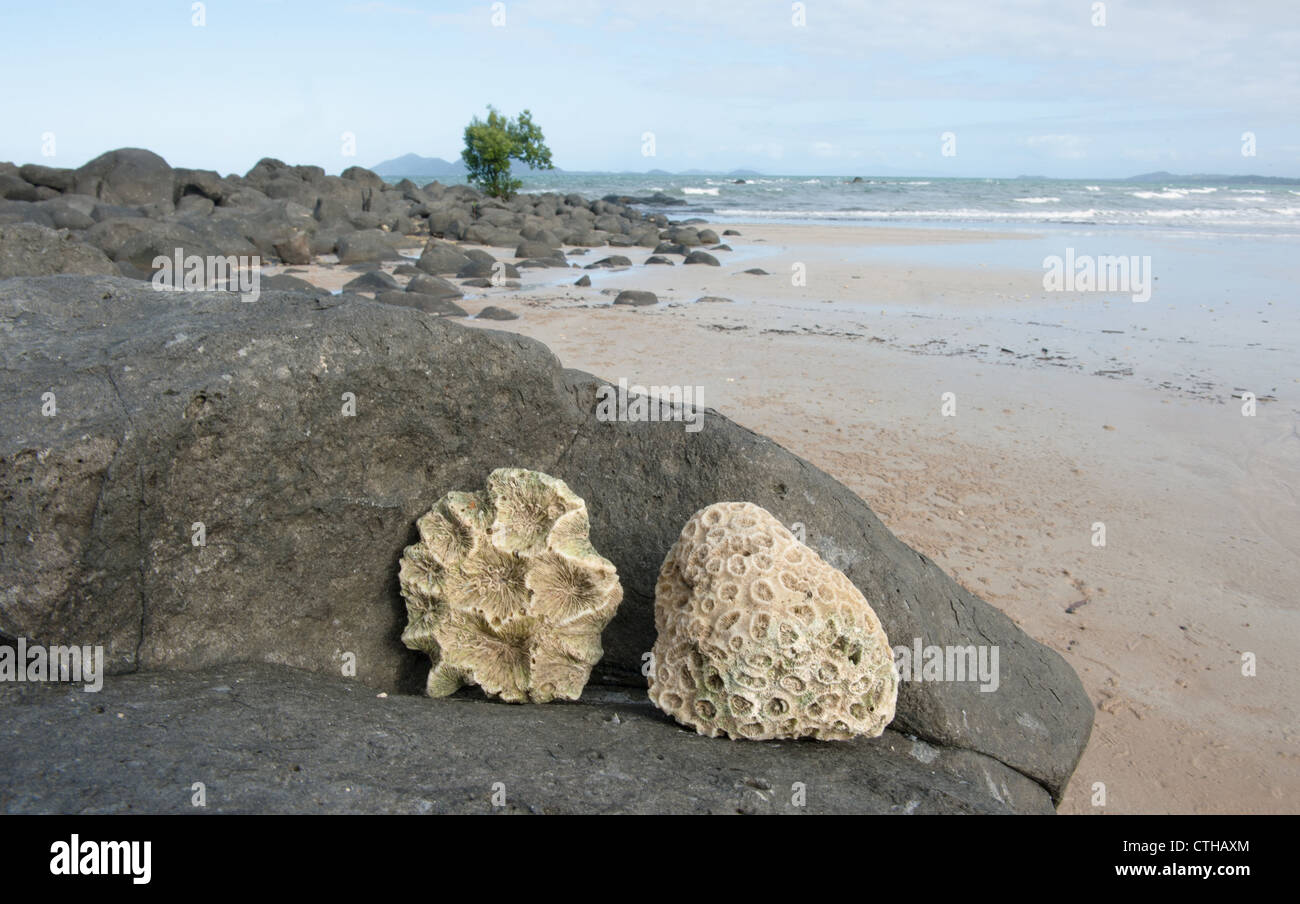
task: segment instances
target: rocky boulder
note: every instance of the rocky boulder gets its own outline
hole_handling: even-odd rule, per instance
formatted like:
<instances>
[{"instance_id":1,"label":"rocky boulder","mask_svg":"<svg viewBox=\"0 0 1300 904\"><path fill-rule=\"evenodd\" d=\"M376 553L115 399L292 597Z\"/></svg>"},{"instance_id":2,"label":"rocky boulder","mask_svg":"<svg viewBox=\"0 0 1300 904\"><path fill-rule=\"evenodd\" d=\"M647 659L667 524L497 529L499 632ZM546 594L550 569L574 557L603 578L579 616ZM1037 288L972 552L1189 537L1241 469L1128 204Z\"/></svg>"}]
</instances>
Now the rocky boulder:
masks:
<instances>
[{"instance_id":1,"label":"rocky boulder","mask_svg":"<svg viewBox=\"0 0 1300 904\"><path fill-rule=\"evenodd\" d=\"M117 272L111 261L100 249L76 239L68 233L29 223L17 223L8 225L0 225L0 278L56 274L112 274Z\"/></svg>"},{"instance_id":2,"label":"rocky boulder","mask_svg":"<svg viewBox=\"0 0 1300 904\"><path fill-rule=\"evenodd\" d=\"M447 491L477 486L492 469L507 464L560 476L588 503L593 544L618 567L625 601L602 637L605 651L592 683L644 687L643 657L654 645L654 584L664 556L691 515L713 502L744 499L807 529L808 544L853 582L873 606L893 645L997 648L998 684L990 693L974 681L904 681L893 727L957 757L969 752L1005 765L1058 796L1089 737L1093 706L1066 662L892 535L859 497L796 456L709 410L694 413L694 430L678 419L631 423L596 417L610 386L593 376L564 369L544 345L517 335L461 326L417 310L341 296L264 290L255 304L226 293L162 293L121 278L64 276L0 281L0 326L7 346L0 367L0 477L0 633L44 643L103 644L110 672L201 668L235 662L274 662L338 677L344 662L355 662L357 681L375 690L414 692L422 685L428 661L400 644L406 614L395 580L400 554L416 535L414 521ZM48 391L57 395L57 417L44 416L40 399ZM545 720L530 712L530 732L556 717L548 708ZM727 758L755 754L727 742ZM840 748L818 746L818 756L841 757Z\"/></svg>"},{"instance_id":3,"label":"rocky boulder","mask_svg":"<svg viewBox=\"0 0 1300 904\"><path fill-rule=\"evenodd\" d=\"M392 696L382 699L357 682L271 665L245 664L205 669L196 673L156 672L111 679L97 695L55 687L6 685L0 695L6 730L0 734L0 810L9 813L193 813L188 783L205 781L208 812L251 813L659 813L1051 813L1051 800L1039 785L990 757L966 750L938 748L888 730L880 739L836 744L706 742L672 724L645 701L643 692L586 693L583 704L546 706L514 706L475 699ZM491 792L498 781L505 784L504 808L494 809ZM791 784L802 781L807 793L797 805Z\"/></svg>"},{"instance_id":4,"label":"rocky boulder","mask_svg":"<svg viewBox=\"0 0 1300 904\"><path fill-rule=\"evenodd\" d=\"M431 275L454 274L469 264L470 258L455 246L448 243L431 238L426 244L420 258L416 264L419 269Z\"/></svg>"},{"instance_id":5,"label":"rocky boulder","mask_svg":"<svg viewBox=\"0 0 1300 904\"><path fill-rule=\"evenodd\" d=\"M641 306L651 306L658 303L658 299L654 292L639 290L623 290L618 293L613 304L618 305Z\"/></svg>"},{"instance_id":6,"label":"rocky boulder","mask_svg":"<svg viewBox=\"0 0 1300 904\"><path fill-rule=\"evenodd\" d=\"M337 242L338 261L344 264L401 259L401 254L395 249L394 236L381 230L376 229L357 232L340 236Z\"/></svg>"},{"instance_id":7,"label":"rocky boulder","mask_svg":"<svg viewBox=\"0 0 1300 904\"><path fill-rule=\"evenodd\" d=\"M145 149L126 148L106 152L74 171L73 188L76 193L91 195L109 203L125 205L158 205L169 210L173 204L175 178L172 169L162 157Z\"/></svg>"}]
</instances>

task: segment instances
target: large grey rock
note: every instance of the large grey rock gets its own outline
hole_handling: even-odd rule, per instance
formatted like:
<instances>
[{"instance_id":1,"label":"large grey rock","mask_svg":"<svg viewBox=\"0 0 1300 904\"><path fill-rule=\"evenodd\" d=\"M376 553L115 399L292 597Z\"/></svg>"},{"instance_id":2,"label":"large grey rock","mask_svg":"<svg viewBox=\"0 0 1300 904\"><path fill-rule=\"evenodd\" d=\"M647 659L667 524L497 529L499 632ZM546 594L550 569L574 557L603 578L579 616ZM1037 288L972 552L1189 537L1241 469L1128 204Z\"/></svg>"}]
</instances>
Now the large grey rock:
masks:
<instances>
[{"instance_id":1,"label":"large grey rock","mask_svg":"<svg viewBox=\"0 0 1300 904\"><path fill-rule=\"evenodd\" d=\"M71 191L75 183L75 171L65 168L50 167L38 164L27 164L19 168L18 173L27 182L36 186L47 186L59 192Z\"/></svg>"},{"instance_id":2,"label":"large grey rock","mask_svg":"<svg viewBox=\"0 0 1300 904\"><path fill-rule=\"evenodd\" d=\"M34 202L42 199L37 187L16 175L0 173L0 199L13 201Z\"/></svg>"},{"instance_id":3,"label":"large grey rock","mask_svg":"<svg viewBox=\"0 0 1300 904\"><path fill-rule=\"evenodd\" d=\"M343 287L343 291L360 292L370 292L396 290L398 286L397 281L389 274L379 270L371 270L347 282Z\"/></svg>"},{"instance_id":4,"label":"large grey rock","mask_svg":"<svg viewBox=\"0 0 1300 904\"><path fill-rule=\"evenodd\" d=\"M157 204L169 209L173 203L175 178L171 168L161 156L147 150L135 148L125 148L104 153L75 170L73 189L78 193L91 195L109 203L125 205Z\"/></svg>"},{"instance_id":5,"label":"large grey rock","mask_svg":"<svg viewBox=\"0 0 1300 904\"><path fill-rule=\"evenodd\" d=\"M502 261L497 261L486 255L487 259L480 257L472 257L466 265L456 272L456 278L518 279L521 274L515 265Z\"/></svg>"},{"instance_id":6,"label":"large grey rock","mask_svg":"<svg viewBox=\"0 0 1300 904\"><path fill-rule=\"evenodd\" d=\"M558 245L553 246L537 241L525 241L518 244L515 253L516 258L524 258L541 259L554 258L559 261L563 262L563 254L559 249Z\"/></svg>"},{"instance_id":7,"label":"large grey rock","mask_svg":"<svg viewBox=\"0 0 1300 904\"><path fill-rule=\"evenodd\" d=\"M591 264L587 265L583 268L589 270L596 269L614 269L629 268L632 266L632 262L628 257L620 255L614 255L603 258Z\"/></svg>"},{"instance_id":8,"label":"large grey rock","mask_svg":"<svg viewBox=\"0 0 1300 904\"><path fill-rule=\"evenodd\" d=\"M7 348L0 364L0 632L46 642L103 643L111 669L192 669L233 661L268 661L336 675L350 652L362 684L389 691L418 689L429 664L399 643L406 614L395 583L399 553L415 536L414 523L444 492L478 485L495 466L510 465L546 471L567 481L588 503L593 544L619 568L626 599L604 635L605 654L592 681L644 686L641 657L653 646L653 585L665 554L692 513L719 500L752 500L788 523L803 522L811 545L863 591L895 645L994 645L1000 654L997 691L981 692L977 682L903 682L895 727L945 747L970 749L997 760L1060 794L1091 730L1092 706L1070 666L889 533L860 498L801 459L709 410L692 432L680 421L630 423L596 420L598 378L562 369L544 345L513 334L464 328L418 311L348 298L264 290L255 304L224 293L157 293L128 279L65 277L0 281L0 326ZM41 395L56 392L58 416L42 417ZM205 524L206 546L192 545L194 523ZM343 394L353 393L355 416L343 413Z\"/></svg>"},{"instance_id":9,"label":"large grey rock","mask_svg":"<svg viewBox=\"0 0 1300 904\"><path fill-rule=\"evenodd\" d=\"M445 295L431 295L418 292L389 290L376 295L377 299L380 303L415 309L430 314L454 317L466 317L469 313L453 302Z\"/></svg>"},{"instance_id":10,"label":"large grey rock","mask_svg":"<svg viewBox=\"0 0 1300 904\"><path fill-rule=\"evenodd\" d=\"M337 244L339 262L345 264L363 262L402 259L395 247L394 238L388 233L375 229L347 234L339 237Z\"/></svg>"},{"instance_id":11,"label":"large grey rock","mask_svg":"<svg viewBox=\"0 0 1300 904\"><path fill-rule=\"evenodd\" d=\"M452 298L461 297L463 293L460 288L448 281L439 277L430 276L426 274L420 274L411 278L404 290L410 292L444 298Z\"/></svg>"},{"instance_id":12,"label":"large grey rock","mask_svg":"<svg viewBox=\"0 0 1300 904\"><path fill-rule=\"evenodd\" d=\"M716 257L703 251L695 251L685 256L684 264L699 264L713 266L721 266Z\"/></svg>"},{"instance_id":13,"label":"large grey rock","mask_svg":"<svg viewBox=\"0 0 1300 904\"><path fill-rule=\"evenodd\" d=\"M76 239L69 234L31 223L0 224L0 278L19 276L38 276L63 273L78 274L115 274L116 269L106 255L96 247Z\"/></svg>"},{"instance_id":14,"label":"large grey rock","mask_svg":"<svg viewBox=\"0 0 1300 904\"><path fill-rule=\"evenodd\" d=\"M0 691L0 811L8 813L194 813L192 784L204 782L207 812L230 813L753 813L1051 813L1051 800L1042 787L991 758L964 750L943 750L891 731L876 739L824 745L803 742L745 743L703 738L680 728L649 705L642 690L589 691L582 703L520 707L473 698L376 697L375 691L353 681L270 665L242 664L185 673L148 673L110 678L98 694L58 686L6 685ZM496 783L504 784L504 807L493 808ZM803 806L796 806L796 781L803 784Z\"/></svg>"},{"instance_id":15,"label":"large grey rock","mask_svg":"<svg viewBox=\"0 0 1300 904\"><path fill-rule=\"evenodd\" d=\"M416 266L425 272L432 275L454 274L469 264L470 258L452 244L434 239L430 239L426 244Z\"/></svg>"},{"instance_id":16,"label":"large grey rock","mask_svg":"<svg viewBox=\"0 0 1300 904\"><path fill-rule=\"evenodd\" d=\"M649 306L657 304L658 300L657 295L653 292L641 290L623 290L618 293L613 304L618 305L641 306Z\"/></svg>"}]
</instances>

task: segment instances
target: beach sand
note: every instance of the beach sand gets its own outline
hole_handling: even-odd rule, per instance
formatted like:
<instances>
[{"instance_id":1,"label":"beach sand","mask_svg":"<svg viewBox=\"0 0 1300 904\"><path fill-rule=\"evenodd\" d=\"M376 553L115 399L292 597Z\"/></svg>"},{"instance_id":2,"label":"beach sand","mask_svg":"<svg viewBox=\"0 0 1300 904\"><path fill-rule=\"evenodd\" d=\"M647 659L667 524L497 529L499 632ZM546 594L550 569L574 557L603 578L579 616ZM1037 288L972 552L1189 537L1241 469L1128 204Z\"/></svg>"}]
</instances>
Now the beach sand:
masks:
<instances>
[{"instance_id":1,"label":"beach sand","mask_svg":"<svg viewBox=\"0 0 1300 904\"><path fill-rule=\"evenodd\" d=\"M1278 375L1276 401L1260 402L1256 417L1243 417L1229 378L1172 383L1152 361L1124 297L1047 297L1040 269L896 262L872 249L1024 241L1025 236L965 231L743 224L718 256L723 266L641 266L648 249L599 248L571 259L581 264L622 253L637 265L626 271L527 270L518 290L490 289L461 303L472 314L491 303L520 313L519 321L465 323L532 336L547 344L564 365L635 384L703 387L704 404L772 439L831 474L865 499L890 529L1072 663L1097 707L1093 736L1060 807L1063 813L1197 813L1296 812L1300 807L1300 725L1292 675L1298 630L1295 589L1300 583L1300 436L1297 432L1297 371ZM649 308L609 307L613 291L626 288L655 290L661 303ZM357 273L316 265L300 275L334 290ZM956 416L941 415L942 396L956 396ZM1253 654L1258 674L1243 676L1243 654ZM803 264L807 285L792 285L793 265ZM726 296L732 303L692 303L706 295ZM1105 547L1092 543L1098 522L1105 525ZM590 289L570 285L584 272L594 279ZM769 270L769 277L743 274L751 266ZM512 258L513 249L490 249L499 258Z\"/></svg>"}]
</instances>

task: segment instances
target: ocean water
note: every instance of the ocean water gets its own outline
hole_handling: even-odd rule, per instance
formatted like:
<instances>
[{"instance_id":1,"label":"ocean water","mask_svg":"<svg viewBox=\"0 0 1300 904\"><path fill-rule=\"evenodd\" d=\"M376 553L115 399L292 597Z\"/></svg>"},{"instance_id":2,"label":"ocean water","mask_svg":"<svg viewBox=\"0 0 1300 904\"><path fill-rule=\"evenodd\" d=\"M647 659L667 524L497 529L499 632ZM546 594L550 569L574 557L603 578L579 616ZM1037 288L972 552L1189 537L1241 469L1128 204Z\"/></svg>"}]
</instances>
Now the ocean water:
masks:
<instances>
[{"instance_id":1,"label":"ocean water","mask_svg":"<svg viewBox=\"0 0 1300 904\"><path fill-rule=\"evenodd\" d=\"M515 174L524 181L522 192L576 192L595 199L610 194L644 196L659 192L686 203L655 209L678 218L700 216L717 222L872 223L1008 227L1047 224L1138 226L1239 234L1300 234L1300 181L1290 185L1207 182L1134 182L1107 180L869 178L854 183L847 177L809 176L753 176L738 184L737 177L699 175L523 172Z\"/></svg>"},{"instance_id":2,"label":"ocean water","mask_svg":"<svg viewBox=\"0 0 1300 904\"><path fill-rule=\"evenodd\" d=\"M981 311L895 311L924 321L934 336L945 337L948 350L964 342L974 323L991 360L1006 358L1000 347L1049 348L1079 370L1104 374L1129 373L1148 384L1228 401L1233 391L1245 388L1280 400L1289 411L1300 413L1300 184L1248 184L1221 182L1135 182L1107 180L869 178L855 184L844 177L786 176L725 177L707 175L524 173L522 192L576 192L595 199L610 194L645 196L659 192L686 202L680 205L639 208L679 219L699 217L716 224L761 222L831 226L920 227L1015 234L1015 240L989 240L979 235L964 243L868 244L841 250L846 260L944 267L982 267L1024 271L1039 279L1052 255L1143 257L1151 278L1151 297L1137 304L1124 294L1040 293L1008 309ZM740 263L746 252L742 238L730 262ZM539 270L538 279L558 279Z\"/></svg>"}]
</instances>

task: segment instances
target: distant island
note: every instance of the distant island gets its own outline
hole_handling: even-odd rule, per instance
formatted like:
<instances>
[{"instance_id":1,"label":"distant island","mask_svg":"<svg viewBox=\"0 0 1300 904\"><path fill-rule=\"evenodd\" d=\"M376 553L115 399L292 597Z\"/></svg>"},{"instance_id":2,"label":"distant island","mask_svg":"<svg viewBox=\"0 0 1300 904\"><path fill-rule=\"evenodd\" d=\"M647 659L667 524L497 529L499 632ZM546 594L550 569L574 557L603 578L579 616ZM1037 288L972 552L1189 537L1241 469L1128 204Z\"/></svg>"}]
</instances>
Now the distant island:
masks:
<instances>
[{"instance_id":1,"label":"distant island","mask_svg":"<svg viewBox=\"0 0 1300 904\"><path fill-rule=\"evenodd\" d=\"M467 171L464 165L459 159L453 162L436 157L424 157L411 152L402 156L388 160L371 167L372 171L381 176L398 176L448 178L463 180L466 176Z\"/></svg>"},{"instance_id":2,"label":"distant island","mask_svg":"<svg viewBox=\"0 0 1300 904\"><path fill-rule=\"evenodd\" d=\"M1163 182L1168 183L1180 182L1184 183L1195 182L1217 182L1229 184L1266 184L1287 185L1300 184L1300 178L1251 175L1198 174L1182 175L1160 171L1128 177L1119 181L1147 183Z\"/></svg>"}]
</instances>

